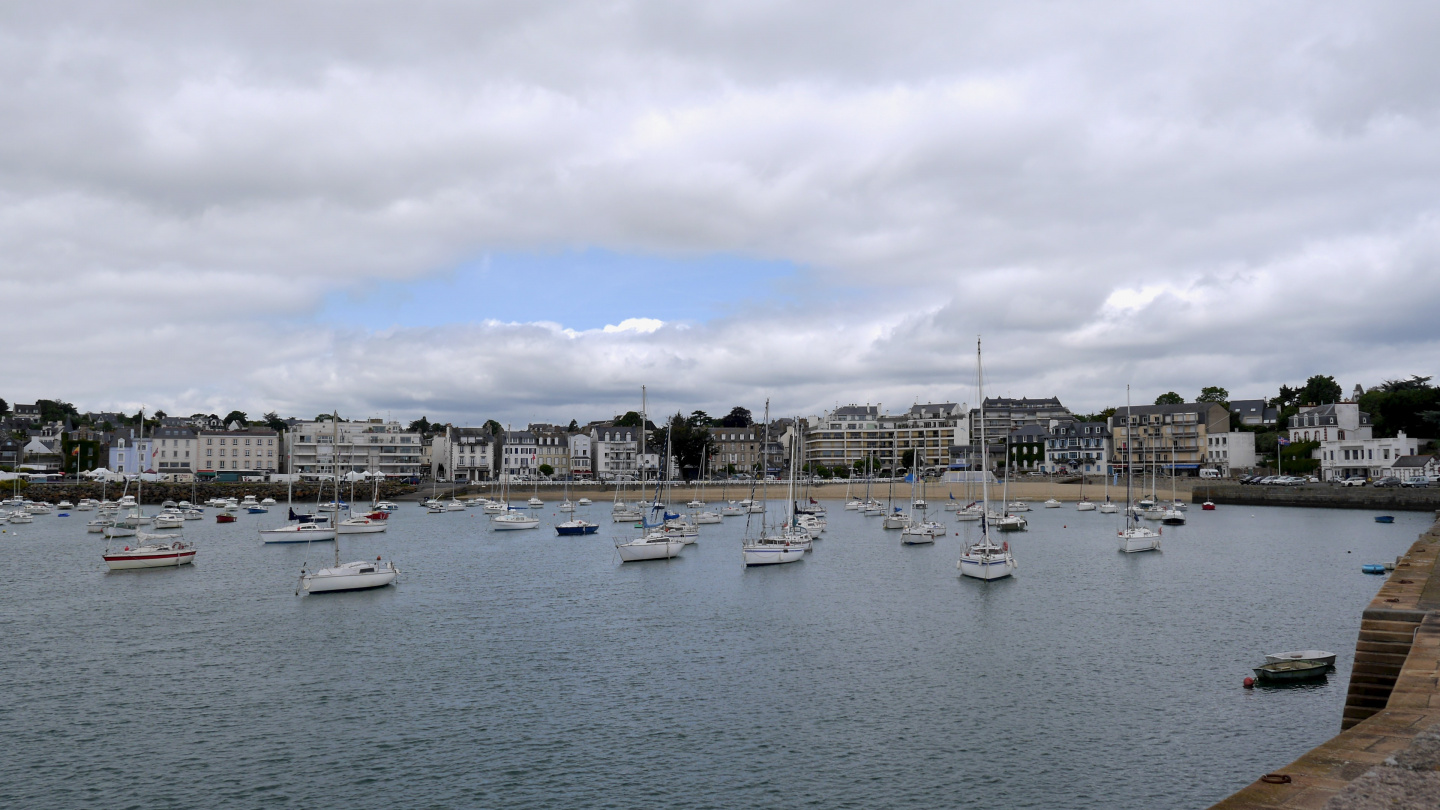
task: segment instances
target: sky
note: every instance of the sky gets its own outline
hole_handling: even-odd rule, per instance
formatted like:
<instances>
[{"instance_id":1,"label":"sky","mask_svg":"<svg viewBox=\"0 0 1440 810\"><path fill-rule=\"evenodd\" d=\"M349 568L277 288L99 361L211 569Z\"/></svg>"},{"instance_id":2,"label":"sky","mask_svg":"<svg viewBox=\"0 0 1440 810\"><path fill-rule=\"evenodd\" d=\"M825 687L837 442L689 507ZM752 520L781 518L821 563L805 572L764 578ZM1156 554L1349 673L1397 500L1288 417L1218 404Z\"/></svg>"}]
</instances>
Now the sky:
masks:
<instances>
[{"instance_id":1,"label":"sky","mask_svg":"<svg viewBox=\"0 0 1440 810\"><path fill-rule=\"evenodd\" d=\"M385 417L471 424L588 421L638 409L644 384L651 414L771 407L773 415L816 414L843 403L975 402L975 339L983 335L986 395L1056 397L1080 413L1175 391L1190 399L1212 384L1249 399L1324 373L1350 388L1440 370L1440 48L1440 5L1419 3L1247 2L544 2L60 2L0 5L0 378L4 400L65 399L86 409Z\"/></svg>"}]
</instances>

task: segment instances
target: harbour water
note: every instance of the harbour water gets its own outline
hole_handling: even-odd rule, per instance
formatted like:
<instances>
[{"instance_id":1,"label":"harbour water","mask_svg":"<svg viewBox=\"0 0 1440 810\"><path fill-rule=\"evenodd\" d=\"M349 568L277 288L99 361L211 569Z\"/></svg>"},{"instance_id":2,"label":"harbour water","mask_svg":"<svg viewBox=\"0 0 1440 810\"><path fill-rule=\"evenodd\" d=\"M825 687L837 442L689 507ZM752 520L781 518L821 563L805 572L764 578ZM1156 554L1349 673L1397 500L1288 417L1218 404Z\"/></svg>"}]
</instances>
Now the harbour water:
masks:
<instances>
[{"instance_id":1,"label":"harbour water","mask_svg":"<svg viewBox=\"0 0 1440 810\"><path fill-rule=\"evenodd\" d=\"M492 533L479 510L433 515L405 504L386 533L343 539L343 560L385 555L404 571L399 587L352 594L295 596L301 564L331 560L330 546L261 546L255 529L282 521L283 509L228 525L188 521L184 534L201 547L193 568L106 573L103 537L84 533L85 512L4 528L11 561L0 575L0 680L7 688L0 751L0 807L50 808L728 807L1203 807L1337 733L1361 610L1380 586L1359 565L1393 559L1434 519L1429 513L1399 513L1391 526L1354 511L1245 507L1191 508L1188 526L1165 528L1161 553L1117 554L1115 516L1036 507L1027 533L1008 535L1021 565L1015 579L988 584L960 578L954 566L969 523L930 546L902 547L896 533L831 501L828 531L800 564L746 569L739 563L744 517L710 527L674 561L620 565L610 537L635 530L609 522L608 502L581 509L603 528L594 537L555 537L553 502L538 531ZM1316 647L1339 653L1338 669L1323 684L1301 688L1241 690L1240 681L1266 652Z\"/></svg>"}]
</instances>

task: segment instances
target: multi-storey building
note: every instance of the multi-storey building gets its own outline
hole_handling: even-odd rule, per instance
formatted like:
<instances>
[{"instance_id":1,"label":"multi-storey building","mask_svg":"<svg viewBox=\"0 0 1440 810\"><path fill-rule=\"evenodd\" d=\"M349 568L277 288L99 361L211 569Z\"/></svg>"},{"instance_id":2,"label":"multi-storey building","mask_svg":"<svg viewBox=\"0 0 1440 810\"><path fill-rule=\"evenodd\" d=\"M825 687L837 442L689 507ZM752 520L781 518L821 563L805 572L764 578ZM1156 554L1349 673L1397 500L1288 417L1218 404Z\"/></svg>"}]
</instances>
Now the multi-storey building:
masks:
<instances>
[{"instance_id":1,"label":"multi-storey building","mask_svg":"<svg viewBox=\"0 0 1440 810\"><path fill-rule=\"evenodd\" d=\"M1333 481L1351 477L1377 478L1390 474L1391 467L1402 457L1417 454L1419 439L1408 437L1402 430L1396 437L1374 438L1357 438L1359 431L1351 431L1342 439L1323 440L1311 456L1320 459L1321 480Z\"/></svg>"},{"instance_id":2,"label":"multi-storey building","mask_svg":"<svg viewBox=\"0 0 1440 810\"><path fill-rule=\"evenodd\" d=\"M550 475L558 479L570 475L569 436L562 428L546 424L529 425L529 430L536 435L537 459L537 466L549 466L551 470Z\"/></svg>"},{"instance_id":3,"label":"multi-storey building","mask_svg":"<svg viewBox=\"0 0 1440 810\"><path fill-rule=\"evenodd\" d=\"M609 480L619 477L635 477L638 473L639 436L637 428L597 425L590 429L592 467L594 476L601 480Z\"/></svg>"},{"instance_id":4,"label":"multi-storey building","mask_svg":"<svg viewBox=\"0 0 1440 810\"><path fill-rule=\"evenodd\" d=\"M191 427L166 427L162 426L154 431L153 441L154 455L154 468L158 474L183 474L195 472L198 433Z\"/></svg>"},{"instance_id":5,"label":"multi-storey building","mask_svg":"<svg viewBox=\"0 0 1440 810\"><path fill-rule=\"evenodd\" d=\"M1110 420L1112 443L1110 463L1112 469L1123 472L1132 461L1138 470L1156 468L1176 474L1194 476L1207 461L1208 439L1210 435L1228 433L1230 415L1226 407L1217 403L1202 402L1171 405L1152 405L1130 406L1119 410Z\"/></svg>"},{"instance_id":6,"label":"multi-storey building","mask_svg":"<svg viewBox=\"0 0 1440 810\"><path fill-rule=\"evenodd\" d=\"M879 406L843 406L821 417L807 420L802 438L806 463L824 466L854 466L868 458L874 471L903 467L906 451L914 451L914 468L922 470L944 469L952 462L950 448L967 444L971 421L963 404L946 403L915 404L901 415L881 415ZM1005 433L988 436L992 440Z\"/></svg>"},{"instance_id":7,"label":"multi-storey building","mask_svg":"<svg viewBox=\"0 0 1440 810\"><path fill-rule=\"evenodd\" d=\"M1018 428L1011 432L1007 438L1007 453L1009 469L1016 472L1043 471L1047 458L1047 446L1050 436L1050 427L1046 425L1029 424Z\"/></svg>"},{"instance_id":8,"label":"multi-storey building","mask_svg":"<svg viewBox=\"0 0 1440 810\"><path fill-rule=\"evenodd\" d=\"M1359 410L1358 402L1341 402L1300 408L1297 414L1288 420L1288 439L1293 442L1344 440L1361 440L1371 438L1373 429L1370 414Z\"/></svg>"},{"instance_id":9,"label":"multi-storey building","mask_svg":"<svg viewBox=\"0 0 1440 810\"><path fill-rule=\"evenodd\" d=\"M568 464L571 477L576 480L591 479L595 473L592 463L592 440L590 434L582 432L568 434L569 459Z\"/></svg>"},{"instance_id":10,"label":"multi-storey building","mask_svg":"<svg viewBox=\"0 0 1440 810\"><path fill-rule=\"evenodd\" d=\"M1254 399L1252 400L1234 400L1229 403L1229 408L1235 419L1240 425L1252 426L1275 425L1278 420L1279 412L1278 408L1267 406L1265 399Z\"/></svg>"},{"instance_id":11,"label":"multi-storey building","mask_svg":"<svg viewBox=\"0 0 1440 810\"><path fill-rule=\"evenodd\" d=\"M728 427L718 426L709 428L711 439L711 447L708 468L714 473L757 473L760 463L763 425L752 425L742 427Z\"/></svg>"},{"instance_id":12,"label":"multi-storey building","mask_svg":"<svg viewBox=\"0 0 1440 810\"><path fill-rule=\"evenodd\" d=\"M201 430L196 437L196 454L194 471L201 474L210 474L238 472L256 474L277 473L281 468L284 449L279 432L266 428L248 428L237 430Z\"/></svg>"},{"instance_id":13,"label":"multi-storey building","mask_svg":"<svg viewBox=\"0 0 1440 810\"><path fill-rule=\"evenodd\" d=\"M297 421L287 433L285 450L290 472L312 479L324 479L349 472L380 473L387 477L418 478L422 470L422 437L420 433L411 431L397 422L372 419L364 421Z\"/></svg>"},{"instance_id":14,"label":"multi-storey building","mask_svg":"<svg viewBox=\"0 0 1440 810\"><path fill-rule=\"evenodd\" d=\"M129 475L142 473L149 469L153 456L153 437L138 438L138 430L132 428L124 428L114 431L110 444L108 469L114 472Z\"/></svg>"},{"instance_id":15,"label":"multi-storey building","mask_svg":"<svg viewBox=\"0 0 1440 810\"><path fill-rule=\"evenodd\" d=\"M1225 475L1254 469L1257 462L1255 447L1255 434L1247 431L1231 431L1233 432L1208 434L1206 442L1206 465L1215 468Z\"/></svg>"},{"instance_id":16,"label":"multi-storey building","mask_svg":"<svg viewBox=\"0 0 1440 810\"><path fill-rule=\"evenodd\" d=\"M498 453L499 461L497 467L501 476L509 480L526 480L538 474L538 448L536 435L528 431L504 431L499 434L500 446Z\"/></svg>"},{"instance_id":17,"label":"multi-storey building","mask_svg":"<svg viewBox=\"0 0 1440 810\"><path fill-rule=\"evenodd\" d=\"M1042 471L1052 472L1065 471L1074 473L1109 472L1108 460L1111 456L1110 431L1104 422L1057 421L1051 426L1046 443L1045 462Z\"/></svg>"},{"instance_id":18,"label":"multi-storey building","mask_svg":"<svg viewBox=\"0 0 1440 810\"><path fill-rule=\"evenodd\" d=\"M493 476L496 439L486 428L457 428L451 427L443 434L436 436L431 445L431 475L436 478L445 478L461 482L487 480Z\"/></svg>"},{"instance_id":19,"label":"multi-storey building","mask_svg":"<svg viewBox=\"0 0 1440 810\"><path fill-rule=\"evenodd\" d=\"M1075 419L1070 411L1055 397L1035 399L1019 398L987 397L984 401L984 433L987 442L1002 439L1017 429L1027 426L1036 425L1048 428L1052 421ZM977 407L969 411L970 444L979 443L981 425L979 423L981 409Z\"/></svg>"}]
</instances>

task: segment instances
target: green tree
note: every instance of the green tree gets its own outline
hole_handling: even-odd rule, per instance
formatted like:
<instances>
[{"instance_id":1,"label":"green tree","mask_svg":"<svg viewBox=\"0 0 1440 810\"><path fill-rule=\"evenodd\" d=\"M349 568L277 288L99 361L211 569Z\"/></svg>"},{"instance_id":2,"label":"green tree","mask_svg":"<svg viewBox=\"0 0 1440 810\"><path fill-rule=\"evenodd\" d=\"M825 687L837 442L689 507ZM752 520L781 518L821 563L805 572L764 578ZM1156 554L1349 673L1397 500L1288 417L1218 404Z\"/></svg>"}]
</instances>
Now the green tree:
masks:
<instances>
[{"instance_id":1,"label":"green tree","mask_svg":"<svg viewBox=\"0 0 1440 810\"><path fill-rule=\"evenodd\" d=\"M1307 405L1316 405L1339 402L1343 397L1342 389L1332 376L1313 375L1307 380L1306 384L1298 393L1298 404Z\"/></svg>"},{"instance_id":2,"label":"green tree","mask_svg":"<svg viewBox=\"0 0 1440 810\"><path fill-rule=\"evenodd\" d=\"M248 425L247 413L236 410L232 410L223 420L227 426L233 422L239 422L242 427Z\"/></svg>"},{"instance_id":3,"label":"green tree","mask_svg":"<svg viewBox=\"0 0 1440 810\"><path fill-rule=\"evenodd\" d=\"M334 417L331 413L320 413L312 421L318 422L325 421L332 421ZM227 418L225 421L227 425L230 420Z\"/></svg>"},{"instance_id":4,"label":"green tree","mask_svg":"<svg viewBox=\"0 0 1440 810\"><path fill-rule=\"evenodd\" d=\"M68 415L79 416L75 406L67 402L59 400L40 399L35 402L39 408L42 421L50 422L63 420Z\"/></svg>"},{"instance_id":5,"label":"green tree","mask_svg":"<svg viewBox=\"0 0 1440 810\"><path fill-rule=\"evenodd\" d=\"M1183 404L1185 400L1177 393L1172 391L1161 395L1155 400L1155 405L1176 405Z\"/></svg>"},{"instance_id":6,"label":"green tree","mask_svg":"<svg viewBox=\"0 0 1440 810\"><path fill-rule=\"evenodd\" d=\"M901 466L912 471L915 465L915 460L916 454L914 449L907 449L901 453Z\"/></svg>"},{"instance_id":7,"label":"green tree","mask_svg":"<svg viewBox=\"0 0 1440 810\"><path fill-rule=\"evenodd\" d=\"M681 469L681 478L691 478L697 475L704 459L713 449L713 442L708 427L692 425L682 413L678 412L668 420L671 445L670 452L676 459Z\"/></svg>"},{"instance_id":8,"label":"green tree","mask_svg":"<svg viewBox=\"0 0 1440 810\"><path fill-rule=\"evenodd\" d=\"M1230 396L1228 390L1222 387L1215 386L1203 387L1200 394L1196 399L1197 402L1209 402L1222 404L1228 408Z\"/></svg>"},{"instance_id":9,"label":"green tree","mask_svg":"<svg viewBox=\"0 0 1440 810\"><path fill-rule=\"evenodd\" d=\"M431 431L432 426L427 417L423 415L418 419L412 421L408 426L408 431L416 433L427 434Z\"/></svg>"},{"instance_id":10,"label":"green tree","mask_svg":"<svg viewBox=\"0 0 1440 810\"><path fill-rule=\"evenodd\" d=\"M7 402L2 398L0 398L0 415L6 415L9 411L9 406Z\"/></svg>"},{"instance_id":11,"label":"green tree","mask_svg":"<svg viewBox=\"0 0 1440 810\"><path fill-rule=\"evenodd\" d=\"M615 420L614 425L618 427L642 427L642 419L639 413L635 411L627 411L624 415L619 417Z\"/></svg>"},{"instance_id":12,"label":"green tree","mask_svg":"<svg viewBox=\"0 0 1440 810\"><path fill-rule=\"evenodd\" d=\"M720 420L720 426L725 427L739 428L746 427L754 424L750 410L740 406L735 406L727 415Z\"/></svg>"},{"instance_id":13,"label":"green tree","mask_svg":"<svg viewBox=\"0 0 1440 810\"><path fill-rule=\"evenodd\" d=\"M709 427L714 424L714 420L703 410L696 410L691 413L687 420L692 427Z\"/></svg>"},{"instance_id":14,"label":"green tree","mask_svg":"<svg viewBox=\"0 0 1440 810\"><path fill-rule=\"evenodd\" d=\"M1402 431L1411 436L1435 435L1440 424L1431 420L1431 415L1440 410L1440 389L1423 383L1419 388L1406 387L1391 391L1378 388L1362 395L1359 404L1361 410L1370 414L1374 433L1378 437L1392 437Z\"/></svg>"},{"instance_id":15,"label":"green tree","mask_svg":"<svg viewBox=\"0 0 1440 810\"><path fill-rule=\"evenodd\" d=\"M572 419L569 424L566 430L569 433L573 433L577 432L579 428L577 420Z\"/></svg>"},{"instance_id":16,"label":"green tree","mask_svg":"<svg viewBox=\"0 0 1440 810\"><path fill-rule=\"evenodd\" d=\"M263 418L267 427L278 432L283 432L288 429L288 425L284 420L279 417L277 412L272 411L265 413Z\"/></svg>"},{"instance_id":17,"label":"green tree","mask_svg":"<svg viewBox=\"0 0 1440 810\"><path fill-rule=\"evenodd\" d=\"M1382 391L1389 392L1412 390L1418 390L1429 388L1428 382L1433 377L1413 375L1407 380L1386 380L1380 387ZM3 400L0 400L0 413L4 413Z\"/></svg>"},{"instance_id":18,"label":"green tree","mask_svg":"<svg viewBox=\"0 0 1440 810\"><path fill-rule=\"evenodd\" d=\"M503 429L503 426L494 419L490 419L485 422L483 426L490 434L492 436L498 436Z\"/></svg>"},{"instance_id":19,"label":"green tree","mask_svg":"<svg viewBox=\"0 0 1440 810\"><path fill-rule=\"evenodd\" d=\"M548 477L552 476L554 473L554 468L548 464L542 464L537 468L541 475Z\"/></svg>"}]
</instances>

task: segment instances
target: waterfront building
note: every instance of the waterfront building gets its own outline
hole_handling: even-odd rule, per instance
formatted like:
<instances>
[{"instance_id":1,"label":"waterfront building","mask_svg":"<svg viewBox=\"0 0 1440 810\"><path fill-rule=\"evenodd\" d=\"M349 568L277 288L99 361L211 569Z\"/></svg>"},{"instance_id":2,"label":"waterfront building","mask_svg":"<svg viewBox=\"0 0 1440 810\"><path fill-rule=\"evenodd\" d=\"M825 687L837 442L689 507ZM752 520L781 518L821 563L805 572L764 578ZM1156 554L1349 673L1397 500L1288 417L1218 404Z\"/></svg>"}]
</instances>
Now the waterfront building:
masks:
<instances>
[{"instance_id":1,"label":"waterfront building","mask_svg":"<svg viewBox=\"0 0 1440 810\"><path fill-rule=\"evenodd\" d=\"M569 452L569 459L568 463L570 474L574 480L586 480L592 478L594 474L594 469L592 465L592 440L590 434L583 432L568 433L567 441Z\"/></svg>"},{"instance_id":2,"label":"waterfront building","mask_svg":"<svg viewBox=\"0 0 1440 810\"><path fill-rule=\"evenodd\" d=\"M618 477L635 477L638 472L638 429L634 427L618 427L611 425L595 425L590 430L592 468L594 476L600 480L612 480Z\"/></svg>"},{"instance_id":3,"label":"waterfront building","mask_svg":"<svg viewBox=\"0 0 1440 810\"><path fill-rule=\"evenodd\" d=\"M267 428L247 428L235 430L201 430L195 438L195 472L209 477L220 473L235 473L261 475L278 472L284 449L278 432Z\"/></svg>"},{"instance_id":4,"label":"waterfront building","mask_svg":"<svg viewBox=\"0 0 1440 810\"><path fill-rule=\"evenodd\" d=\"M529 431L502 431L499 435L500 441L498 470L503 480L526 480L538 474L538 448L536 435Z\"/></svg>"},{"instance_id":5,"label":"waterfront building","mask_svg":"<svg viewBox=\"0 0 1440 810\"><path fill-rule=\"evenodd\" d=\"M708 468L715 473L755 473L759 469L763 426L754 424L743 427L729 427L717 426L709 428L712 442Z\"/></svg>"},{"instance_id":6,"label":"waterfront building","mask_svg":"<svg viewBox=\"0 0 1440 810\"><path fill-rule=\"evenodd\" d=\"M42 418L41 410L38 404L17 404L12 405L11 414L14 421L32 424L40 422Z\"/></svg>"},{"instance_id":7,"label":"waterfront building","mask_svg":"<svg viewBox=\"0 0 1440 810\"><path fill-rule=\"evenodd\" d=\"M935 473L956 463L950 448L968 443L971 421L965 405L953 403L914 404L903 414L881 415L879 405L849 405L840 407L820 417L808 419L797 437L804 445L804 459L807 464L854 467L869 457L874 471L902 467L906 451L914 451L913 469Z\"/></svg>"},{"instance_id":8,"label":"waterfront building","mask_svg":"<svg viewBox=\"0 0 1440 810\"><path fill-rule=\"evenodd\" d=\"M122 428L113 432L109 448L107 468L113 472L128 475L132 475L147 472L153 460L153 437L148 436L143 439L137 437L138 430L134 428Z\"/></svg>"},{"instance_id":9,"label":"waterfront building","mask_svg":"<svg viewBox=\"0 0 1440 810\"><path fill-rule=\"evenodd\" d=\"M1290 418L1287 425L1287 438L1292 442L1369 439L1373 430L1370 414L1359 410L1358 402L1341 402L1300 408L1296 415Z\"/></svg>"},{"instance_id":10,"label":"waterfront building","mask_svg":"<svg viewBox=\"0 0 1440 810\"><path fill-rule=\"evenodd\" d=\"M1007 445L1008 467L1012 472L1042 472L1047 458L1047 446L1051 433L1051 427L1047 425L1028 424L1016 429L1009 434Z\"/></svg>"},{"instance_id":11,"label":"waterfront building","mask_svg":"<svg viewBox=\"0 0 1440 810\"><path fill-rule=\"evenodd\" d=\"M1323 442L1311 455L1320 461L1320 478L1325 481L1342 480L1349 477L1379 478L1391 474L1392 467L1403 457L1417 454L1419 439L1408 437L1402 430L1396 437L1376 438L1357 438L1359 431L1347 432L1346 439L1333 439Z\"/></svg>"},{"instance_id":12,"label":"waterfront building","mask_svg":"<svg viewBox=\"0 0 1440 810\"><path fill-rule=\"evenodd\" d=\"M1000 439L1023 427L1034 425L1047 427L1054 421L1075 419L1072 413L1055 397L1035 399L1023 398L987 397L984 402L985 425L984 432L988 440ZM973 443L978 439L980 427L978 423L980 408L969 410L969 443Z\"/></svg>"},{"instance_id":13,"label":"waterfront building","mask_svg":"<svg viewBox=\"0 0 1440 810\"><path fill-rule=\"evenodd\" d=\"M1044 464L1041 469L1046 472L1066 471L1076 473L1109 472L1108 460L1112 454L1110 430L1104 422L1085 422L1058 420L1052 424L1046 443Z\"/></svg>"},{"instance_id":14,"label":"waterfront building","mask_svg":"<svg viewBox=\"0 0 1440 810\"><path fill-rule=\"evenodd\" d=\"M20 463L22 447L21 443L12 438L4 437L0 437L0 466L8 467L12 470L16 469Z\"/></svg>"},{"instance_id":15,"label":"waterfront building","mask_svg":"<svg viewBox=\"0 0 1440 810\"><path fill-rule=\"evenodd\" d=\"M1390 474L1400 478L1404 481L1411 481L1422 478L1431 481L1435 481L1439 462L1435 455L1405 455L1395 461L1390 470Z\"/></svg>"},{"instance_id":16,"label":"waterfront building","mask_svg":"<svg viewBox=\"0 0 1440 810\"><path fill-rule=\"evenodd\" d=\"M289 455L291 464L289 472L313 480L321 480L348 472L369 472L397 478L419 478L422 470L422 434L410 430L398 422L371 419L363 421L297 421L285 435L285 453L277 453L277 458Z\"/></svg>"},{"instance_id":17,"label":"waterfront building","mask_svg":"<svg viewBox=\"0 0 1440 810\"><path fill-rule=\"evenodd\" d=\"M1257 459L1255 448L1255 433L1244 431L1232 431L1228 432L1208 434L1206 438L1206 466L1215 468L1226 476L1244 471L1251 471L1256 467Z\"/></svg>"},{"instance_id":18,"label":"waterfront building","mask_svg":"<svg viewBox=\"0 0 1440 810\"><path fill-rule=\"evenodd\" d=\"M432 477L463 482L488 480L493 476L496 439L487 428L459 428L451 427L443 434L437 434L429 445L431 452L430 471Z\"/></svg>"},{"instance_id":19,"label":"waterfront building","mask_svg":"<svg viewBox=\"0 0 1440 810\"><path fill-rule=\"evenodd\" d=\"M552 469L551 476L557 479L564 478L570 474L569 459L569 436L562 428L547 424L534 424L529 426L529 430L537 437L537 467L547 465Z\"/></svg>"},{"instance_id":20,"label":"waterfront building","mask_svg":"<svg viewBox=\"0 0 1440 810\"><path fill-rule=\"evenodd\" d=\"M1118 410L1109 421L1112 438L1110 465L1113 471L1123 472L1130 457L1138 469L1150 469L1152 465L1178 475L1197 476L1199 468L1207 463L1210 435L1229 433L1230 411L1220 403L1199 402L1168 405L1140 405Z\"/></svg>"},{"instance_id":21,"label":"waterfront building","mask_svg":"<svg viewBox=\"0 0 1440 810\"><path fill-rule=\"evenodd\" d=\"M154 455L154 469L161 474L185 474L194 472L198 437L197 431L188 427L166 427L162 426L154 431L153 439Z\"/></svg>"}]
</instances>

